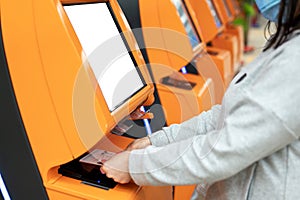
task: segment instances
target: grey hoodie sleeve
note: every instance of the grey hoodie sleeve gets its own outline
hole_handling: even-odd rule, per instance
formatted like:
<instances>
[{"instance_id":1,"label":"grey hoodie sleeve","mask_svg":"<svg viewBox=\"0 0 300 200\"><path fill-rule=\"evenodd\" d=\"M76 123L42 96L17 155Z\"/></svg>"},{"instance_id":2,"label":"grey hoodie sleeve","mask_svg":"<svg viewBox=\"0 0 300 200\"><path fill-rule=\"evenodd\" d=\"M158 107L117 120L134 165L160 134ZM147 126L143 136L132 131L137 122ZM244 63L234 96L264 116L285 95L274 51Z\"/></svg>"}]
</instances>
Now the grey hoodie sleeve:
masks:
<instances>
[{"instance_id":1,"label":"grey hoodie sleeve","mask_svg":"<svg viewBox=\"0 0 300 200\"><path fill-rule=\"evenodd\" d=\"M287 42L277 49L261 58L250 68L245 68L243 72L248 74L242 81L233 81L224 98L221 112L225 111L224 124L221 129L215 129L213 125L203 131L201 127L209 125L203 121L206 117L195 118L186 122L182 125L173 126L165 131L164 142L165 146L161 147L150 146L145 149L135 150L130 153L129 162L129 171L132 178L138 185L174 185L204 183L211 184L217 181L229 178L259 160L263 159L293 142L299 142L300 132L300 122L299 118L300 108L300 84L299 80L300 74L300 55L299 48L300 36L291 42ZM181 137L181 132L187 133Z\"/></svg>"},{"instance_id":2,"label":"grey hoodie sleeve","mask_svg":"<svg viewBox=\"0 0 300 200\"><path fill-rule=\"evenodd\" d=\"M197 135L201 135L205 134L210 131L214 130L216 127L217 122L219 118L221 107L220 105L215 105L210 110L206 112L202 112L201 114L186 121L180 124L174 124L169 127L165 127L161 130L156 132L152 135L150 137L151 144L158 147L159 146L163 146L172 143L180 141Z\"/></svg>"},{"instance_id":3,"label":"grey hoodie sleeve","mask_svg":"<svg viewBox=\"0 0 300 200\"><path fill-rule=\"evenodd\" d=\"M167 145L163 147L157 147L151 146L145 149L132 151L129 160L129 170L132 178L137 185L170 185L193 184L202 182L210 184L220 180L225 179L237 173L251 164L277 151L293 141L298 139L299 135L295 135L277 115L261 106L261 105L244 94L236 105L230 110L231 114L226 118L224 127L218 131L212 131L204 135L198 135L185 140Z\"/></svg>"}]
</instances>

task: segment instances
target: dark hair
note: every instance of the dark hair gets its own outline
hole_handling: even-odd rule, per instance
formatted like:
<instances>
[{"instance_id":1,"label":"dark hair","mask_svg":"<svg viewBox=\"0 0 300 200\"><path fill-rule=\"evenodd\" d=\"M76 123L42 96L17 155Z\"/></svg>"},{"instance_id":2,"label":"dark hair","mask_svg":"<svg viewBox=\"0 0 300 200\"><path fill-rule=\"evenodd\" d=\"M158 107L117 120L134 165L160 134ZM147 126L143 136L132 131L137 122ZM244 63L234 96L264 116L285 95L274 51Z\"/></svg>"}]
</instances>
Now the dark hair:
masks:
<instances>
[{"instance_id":1,"label":"dark hair","mask_svg":"<svg viewBox=\"0 0 300 200\"><path fill-rule=\"evenodd\" d=\"M299 24L300 16L295 16L296 11L298 11L298 4L299 6L298 0L281 0L280 11L279 11L277 28L276 32L272 36L271 33L271 22L269 21L265 28L265 35L267 31L271 36L267 44L264 49L264 51L265 51L272 47L276 49L278 47L286 41L289 34L295 30L300 28Z\"/></svg>"}]
</instances>

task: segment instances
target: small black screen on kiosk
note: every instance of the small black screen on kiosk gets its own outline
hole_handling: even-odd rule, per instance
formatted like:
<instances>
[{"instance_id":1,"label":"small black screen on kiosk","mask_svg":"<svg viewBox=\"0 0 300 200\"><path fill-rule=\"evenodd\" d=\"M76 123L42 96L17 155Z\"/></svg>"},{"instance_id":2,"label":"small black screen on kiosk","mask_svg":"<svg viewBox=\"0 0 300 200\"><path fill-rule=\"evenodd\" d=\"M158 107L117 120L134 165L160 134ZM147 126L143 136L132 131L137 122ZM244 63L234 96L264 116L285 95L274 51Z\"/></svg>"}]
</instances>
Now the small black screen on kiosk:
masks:
<instances>
[{"instance_id":1,"label":"small black screen on kiosk","mask_svg":"<svg viewBox=\"0 0 300 200\"><path fill-rule=\"evenodd\" d=\"M118 25L111 10L109 3L90 3L86 4L64 5L65 11L72 25L84 51L88 61L96 77L107 104L110 111L113 111L145 86L145 82L138 69L132 56L128 51L127 44L123 37L119 33Z\"/></svg>"},{"instance_id":2,"label":"small black screen on kiosk","mask_svg":"<svg viewBox=\"0 0 300 200\"><path fill-rule=\"evenodd\" d=\"M172 1L176 8L180 17L180 19L182 23L184 26L186 32L189 38L190 43L193 48L197 47L200 43L201 42L195 30L194 25L193 25L189 15L182 1L180 0L172 0Z\"/></svg>"},{"instance_id":3,"label":"small black screen on kiosk","mask_svg":"<svg viewBox=\"0 0 300 200\"><path fill-rule=\"evenodd\" d=\"M212 16L213 15L215 23L218 28L222 26L222 23L219 16L213 1L211 0L206 0L208 5L209 5Z\"/></svg>"}]
</instances>

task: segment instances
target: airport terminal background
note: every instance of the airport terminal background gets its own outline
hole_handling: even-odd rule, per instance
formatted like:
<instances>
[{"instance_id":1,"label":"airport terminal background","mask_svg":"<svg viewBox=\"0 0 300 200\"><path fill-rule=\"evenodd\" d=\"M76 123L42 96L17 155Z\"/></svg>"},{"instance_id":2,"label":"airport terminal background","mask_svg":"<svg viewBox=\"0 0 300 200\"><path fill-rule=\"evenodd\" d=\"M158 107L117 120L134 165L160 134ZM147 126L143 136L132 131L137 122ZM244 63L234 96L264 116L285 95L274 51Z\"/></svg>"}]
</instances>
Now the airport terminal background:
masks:
<instances>
[{"instance_id":1,"label":"airport terminal background","mask_svg":"<svg viewBox=\"0 0 300 200\"><path fill-rule=\"evenodd\" d=\"M251 27L249 31L249 38L248 45L249 45L254 48L250 51L244 53L242 60L243 65L245 65L249 63L261 52L266 40L264 37L264 27L266 23L267 22L258 15L258 17L256 22L255 20L255 24L251 24ZM7 192L5 181L5 179L1 174L2 173L0 170L0 187L1 191L0 196L0 200L9 200L10 196L9 191ZM34 177L35 181L39 182L40 180L41 182L40 177ZM20 180L16 177L15 176L16 181L27 181L30 183L30 180ZM27 158L23 157L25 158L19 158L25 160L27 159L33 162L32 158ZM22 166L14 166L17 168L19 167L20 171L22 170ZM20 126L20 132L22 132L22 125L18 125ZM46 191L41 191L41 196L42 196L46 194L42 194ZM8 72L6 72L1 70L2 75ZM15 101L14 96L13 98L12 96L11 101ZM2 123L6 120L2 119L1 118L1 123ZM17 119L12 117L13 118L10 119L15 120ZM18 144L21 145L25 145L26 147L26 144ZM135 91L135 88L131 89ZM112 108L116 106L115 104ZM2 152L2 150L4 149L0 148ZM2 76L0 78L4 78ZM2 103L1 101L0 99L0 103ZM15 109L17 108L13 108L11 109ZM8 116L8 118L10 117L12 116ZM8 158L6 157L6 159L10 159ZM10 183L10 185L14 185L12 184ZM138 82L141 83L142 85L142 82ZM120 100L121 101L125 99ZM13 148L10 149L13 150ZM1 117L3 116L2 114Z\"/></svg>"}]
</instances>

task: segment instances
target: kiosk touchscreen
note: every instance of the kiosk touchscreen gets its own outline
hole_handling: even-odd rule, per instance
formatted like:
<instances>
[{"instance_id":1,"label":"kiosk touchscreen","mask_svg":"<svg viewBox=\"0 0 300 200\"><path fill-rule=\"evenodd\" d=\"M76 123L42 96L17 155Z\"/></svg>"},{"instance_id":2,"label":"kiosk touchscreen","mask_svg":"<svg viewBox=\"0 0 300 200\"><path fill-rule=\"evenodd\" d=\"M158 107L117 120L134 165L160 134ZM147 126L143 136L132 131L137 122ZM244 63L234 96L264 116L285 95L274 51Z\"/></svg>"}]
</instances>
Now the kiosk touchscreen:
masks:
<instances>
[{"instance_id":1,"label":"kiosk touchscreen","mask_svg":"<svg viewBox=\"0 0 300 200\"><path fill-rule=\"evenodd\" d=\"M113 16L109 9L109 4L103 3L91 3L87 4L65 5L64 8L87 57L87 59L96 77L109 109L112 112L146 85L141 73L137 67L132 55L128 51L128 46L118 31L117 23L113 18Z\"/></svg>"}]
</instances>

